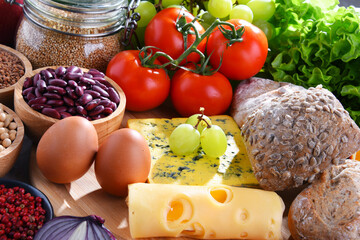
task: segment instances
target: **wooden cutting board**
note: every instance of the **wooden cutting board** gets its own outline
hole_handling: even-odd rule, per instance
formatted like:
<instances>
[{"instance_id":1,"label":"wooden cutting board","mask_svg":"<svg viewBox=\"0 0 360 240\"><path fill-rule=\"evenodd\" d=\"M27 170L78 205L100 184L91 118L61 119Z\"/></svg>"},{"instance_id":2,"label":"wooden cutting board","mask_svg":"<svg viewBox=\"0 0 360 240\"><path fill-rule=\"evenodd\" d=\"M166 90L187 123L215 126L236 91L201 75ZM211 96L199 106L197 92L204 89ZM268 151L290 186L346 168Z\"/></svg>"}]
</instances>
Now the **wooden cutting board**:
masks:
<instances>
[{"instance_id":1,"label":"wooden cutting board","mask_svg":"<svg viewBox=\"0 0 360 240\"><path fill-rule=\"evenodd\" d=\"M93 165L83 177L69 184L55 184L47 180L42 174L37 166L35 158L36 146L34 146L31 154L30 171L30 176L32 184L43 192L49 199L54 209L55 216L69 215L78 216L85 216L94 214L105 218L105 225L117 238L126 240L131 239L128 223L128 209L126 203L126 199L109 195L102 190L96 179ZM151 111L138 113L130 112L125 112L121 127L126 127L127 120L133 118L154 118L161 117L166 118L179 117L170 107L166 105ZM284 239L289 239L290 235L287 226L286 218L284 218L283 231ZM293 198L293 194L285 194L283 198L287 209ZM169 239L184 240L189 238L148 238L151 239Z\"/></svg>"}]
</instances>

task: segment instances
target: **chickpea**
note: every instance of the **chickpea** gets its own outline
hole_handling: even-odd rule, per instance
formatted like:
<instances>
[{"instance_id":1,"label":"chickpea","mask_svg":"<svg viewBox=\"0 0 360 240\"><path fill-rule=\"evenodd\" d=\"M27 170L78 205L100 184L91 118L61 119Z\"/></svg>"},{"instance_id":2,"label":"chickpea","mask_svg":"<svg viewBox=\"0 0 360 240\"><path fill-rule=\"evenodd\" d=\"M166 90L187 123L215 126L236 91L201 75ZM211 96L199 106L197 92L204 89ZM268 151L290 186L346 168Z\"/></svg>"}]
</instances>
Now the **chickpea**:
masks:
<instances>
[{"instance_id":1,"label":"chickpea","mask_svg":"<svg viewBox=\"0 0 360 240\"><path fill-rule=\"evenodd\" d=\"M0 114L0 121L3 122L5 121L7 115L5 115L7 114L3 112L1 113Z\"/></svg>"},{"instance_id":2,"label":"chickpea","mask_svg":"<svg viewBox=\"0 0 360 240\"><path fill-rule=\"evenodd\" d=\"M2 142L2 146L4 146L6 148L10 146L12 142L9 138L5 138Z\"/></svg>"},{"instance_id":3,"label":"chickpea","mask_svg":"<svg viewBox=\"0 0 360 240\"><path fill-rule=\"evenodd\" d=\"M8 127L9 130L13 130L17 128L17 124L15 122L11 122Z\"/></svg>"}]
</instances>

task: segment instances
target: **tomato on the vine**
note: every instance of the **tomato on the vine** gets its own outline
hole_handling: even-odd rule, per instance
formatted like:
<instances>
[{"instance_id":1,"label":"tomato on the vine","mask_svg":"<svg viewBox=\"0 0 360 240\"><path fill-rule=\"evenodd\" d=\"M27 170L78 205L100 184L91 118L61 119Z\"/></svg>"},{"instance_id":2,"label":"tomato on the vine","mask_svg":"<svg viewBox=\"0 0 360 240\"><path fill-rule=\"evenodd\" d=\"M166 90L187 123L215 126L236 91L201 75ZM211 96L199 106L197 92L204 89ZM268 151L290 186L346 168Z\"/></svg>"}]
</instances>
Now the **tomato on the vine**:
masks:
<instances>
[{"instance_id":1,"label":"tomato on the vine","mask_svg":"<svg viewBox=\"0 0 360 240\"><path fill-rule=\"evenodd\" d=\"M132 111L144 111L152 109L160 105L165 101L169 94L170 86L170 79L165 70L163 69L154 69L142 66L139 57L139 50L126 50L119 53L112 58L107 67L106 75L117 83L121 87L125 94L126 98L126 109ZM154 64L160 65L159 61L155 60Z\"/></svg>"},{"instance_id":2,"label":"tomato on the vine","mask_svg":"<svg viewBox=\"0 0 360 240\"><path fill-rule=\"evenodd\" d=\"M216 72L212 75L203 75L182 69L179 69L172 78L170 97L175 108L180 115L188 117L188 116L198 113L201 106L205 108L204 114L209 115L215 115L222 114L227 111L231 103L233 94L232 87L229 81L225 76L218 72Z\"/></svg>"},{"instance_id":3,"label":"tomato on the vine","mask_svg":"<svg viewBox=\"0 0 360 240\"><path fill-rule=\"evenodd\" d=\"M177 59L185 50L183 34L179 32L176 26L176 21L183 15L188 23L194 20L194 16L189 12L183 8L170 7L162 10L155 15L149 23L146 28L145 33L145 46L153 46L159 49L152 49L155 51L161 51L167 54L174 59ZM192 53L185 59L189 62L197 62L200 60L200 56L196 53ZM194 34L187 34L186 49L194 42L196 38ZM201 34L205 32L205 31L202 25L197 21L195 21L194 24L197 30ZM198 45L197 49L204 53L205 47L206 41L204 40ZM166 58L160 57L159 60L163 63L168 62ZM185 60L181 63L184 64Z\"/></svg>"},{"instance_id":4,"label":"tomato on the vine","mask_svg":"<svg viewBox=\"0 0 360 240\"><path fill-rule=\"evenodd\" d=\"M227 22L231 23L237 28L244 26L245 31L242 36L242 42L236 42L227 47L229 40L224 37L223 33L218 29L212 32L208 40L207 51L207 55L211 54L210 61L211 65L215 68L218 68L222 58L222 62L219 71L231 80L243 80L251 77L255 75L260 71L264 64L268 53L268 43L267 38L263 31L254 25L244 20L238 19L232 19ZM230 26L222 26L226 29L230 29Z\"/></svg>"}]
</instances>

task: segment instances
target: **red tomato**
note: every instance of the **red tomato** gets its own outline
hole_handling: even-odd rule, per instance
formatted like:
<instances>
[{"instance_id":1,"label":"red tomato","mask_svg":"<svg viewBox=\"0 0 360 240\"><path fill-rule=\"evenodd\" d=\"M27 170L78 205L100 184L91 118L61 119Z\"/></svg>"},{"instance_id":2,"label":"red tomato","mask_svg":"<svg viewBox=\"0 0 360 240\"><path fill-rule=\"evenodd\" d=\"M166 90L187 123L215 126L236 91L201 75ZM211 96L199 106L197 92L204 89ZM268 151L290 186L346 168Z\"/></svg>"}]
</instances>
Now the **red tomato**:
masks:
<instances>
[{"instance_id":1,"label":"red tomato","mask_svg":"<svg viewBox=\"0 0 360 240\"><path fill-rule=\"evenodd\" d=\"M210 76L202 75L181 69L173 75L170 93L172 102L176 110L183 116L187 117L194 114L199 113L200 106L205 108L204 115L214 115L223 114L229 107L231 103L233 93L231 84L225 76L218 72Z\"/></svg>"},{"instance_id":2,"label":"red tomato","mask_svg":"<svg viewBox=\"0 0 360 240\"><path fill-rule=\"evenodd\" d=\"M195 18L191 13L184 9L178 8L166 8L157 13L149 23L146 28L145 33L145 46L153 46L158 48L170 56L174 59L176 59L185 51L183 35L177 30L176 25L176 20L180 17L178 16L184 15L188 23L190 22ZM186 60L192 62L197 62L200 60L200 56L196 53L191 53ZM189 34L187 40L186 44L187 48L194 42L196 38L194 34ZM194 22L195 26L201 35L205 31L201 24L197 21ZM197 47L201 52L205 52L205 46L206 42L204 39ZM167 58L160 57L159 60L163 63L167 62ZM155 49L154 49L154 51L160 51ZM181 63L184 64L185 60Z\"/></svg>"},{"instance_id":3,"label":"red tomato","mask_svg":"<svg viewBox=\"0 0 360 240\"><path fill-rule=\"evenodd\" d=\"M139 50L126 50L128 51L123 51L114 56L107 66L106 75L116 82L123 90L126 96L126 109L132 111L144 111L152 109L162 104L169 95L170 85L170 80L165 70L163 69L152 69L147 67L143 67L139 58ZM160 63L156 59L154 63L160 65Z\"/></svg>"},{"instance_id":4,"label":"red tomato","mask_svg":"<svg viewBox=\"0 0 360 240\"><path fill-rule=\"evenodd\" d=\"M212 54L210 60L211 65L216 69L219 65L222 57L222 64L219 70L222 73L229 79L234 80L243 80L251 77L255 75L260 71L264 64L268 53L268 44L266 36L262 30L248 22L244 20L236 19L232 19L227 21L231 23L238 29L242 24L245 28L245 32L242 36L243 42L237 42L228 47L227 44L229 40L225 38L220 30L218 29L211 33L208 41L207 50L208 55ZM231 28L227 26L223 26L227 29Z\"/></svg>"}]
</instances>

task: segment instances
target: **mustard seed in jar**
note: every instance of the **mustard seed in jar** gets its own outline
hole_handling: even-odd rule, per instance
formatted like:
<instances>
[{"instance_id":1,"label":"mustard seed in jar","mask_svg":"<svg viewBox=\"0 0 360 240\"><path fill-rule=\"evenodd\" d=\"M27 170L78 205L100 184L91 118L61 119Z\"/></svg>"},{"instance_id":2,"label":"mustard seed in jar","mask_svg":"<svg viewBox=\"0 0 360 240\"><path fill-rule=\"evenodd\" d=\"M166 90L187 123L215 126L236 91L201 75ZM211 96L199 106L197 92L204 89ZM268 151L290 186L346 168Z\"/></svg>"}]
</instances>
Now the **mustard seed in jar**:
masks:
<instances>
[{"instance_id":1,"label":"mustard seed in jar","mask_svg":"<svg viewBox=\"0 0 360 240\"><path fill-rule=\"evenodd\" d=\"M108 63L122 48L120 40L120 30L124 24L126 8L128 4L128 0L101 0L97 1L89 0L72 1L68 0L24 0L24 17L20 24L17 34L16 45L16 49L22 53L29 59L32 64L34 69L47 66L67 66L74 65L85 68L95 68L104 72Z\"/></svg>"}]
</instances>

